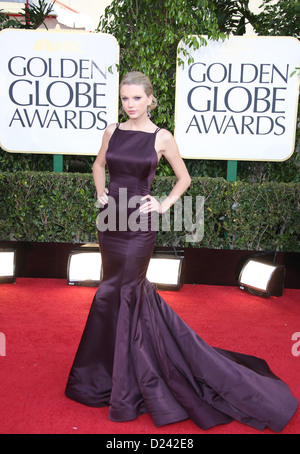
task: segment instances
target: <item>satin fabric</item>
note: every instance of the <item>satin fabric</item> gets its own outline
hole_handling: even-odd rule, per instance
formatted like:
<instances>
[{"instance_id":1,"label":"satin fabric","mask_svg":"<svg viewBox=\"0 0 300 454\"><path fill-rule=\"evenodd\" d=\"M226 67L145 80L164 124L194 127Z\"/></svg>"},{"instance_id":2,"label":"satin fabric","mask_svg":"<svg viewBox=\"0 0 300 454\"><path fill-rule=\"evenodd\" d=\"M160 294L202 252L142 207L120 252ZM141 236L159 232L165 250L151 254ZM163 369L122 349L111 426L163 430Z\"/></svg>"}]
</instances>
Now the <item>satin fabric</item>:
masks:
<instances>
[{"instance_id":1,"label":"satin fabric","mask_svg":"<svg viewBox=\"0 0 300 454\"><path fill-rule=\"evenodd\" d=\"M268 427L279 433L292 417L299 401L292 395L288 386L273 374L264 360L256 357L214 348L209 345L202 339L171 309L146 278L147 267L153 251L156 235L152 215L144 215L139 218L140 228L134 231L130 226L130 218L137 220L137 209L141 197L148 194L158 162L155 147L156 133L123 130L118 126L111 138L107 152L107 162L110 178L108 189L110 198L108 205L101 210L103 217L98 235L103 265L103 278L96 292L79 346L70 373L65 392L66 396L85 405L96 407L109 406L109 418L113 421L129 421L148 411L156 427L190 418L201 428L205 429L236 420L261 430Z\"/></svg>"}]
</instances>

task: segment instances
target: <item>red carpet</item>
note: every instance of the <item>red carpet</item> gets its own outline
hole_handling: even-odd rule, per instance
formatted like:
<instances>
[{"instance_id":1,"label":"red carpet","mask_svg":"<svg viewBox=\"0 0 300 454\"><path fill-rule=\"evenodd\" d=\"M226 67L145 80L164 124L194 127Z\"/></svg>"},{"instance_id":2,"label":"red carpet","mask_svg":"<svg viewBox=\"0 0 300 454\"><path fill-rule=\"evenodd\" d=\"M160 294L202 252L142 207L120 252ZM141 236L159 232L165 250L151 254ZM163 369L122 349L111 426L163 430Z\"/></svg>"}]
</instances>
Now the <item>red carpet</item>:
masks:
<instances>
[{"instance_id":1,"label":"red carpet","mask_svg":"<svg viewBox=\"0 0 300 454\"><path fill-rule=\"evenodd\" d=\"M190 434L256 434L260 432L237 422L203 431L189 420L179 423L156 428L147 414L134 421L119 424L108 421L108 409L87 408L64 397L65 384L96 288L69 287L65 280L45 279L18 279L16 284L0 284L0 330L2 342L0 361L0 434L153 434L157 436L165 434L175 435ZM294 355L300 350L300 346L292 348L296 341L291 339L294 333L300 332L300 290L285 289L283 296L279 298L263 299L243 292L235 287L201 286L186 285L178 292L162 292L163 299L205 340L214 346L263 357L269 364L274 373L287 382L296 398L300 399L300 356ZM300 408L284 430L282 434L300 434L300 412ZM7 346L3 357L3 338ZM267 428L262 434L271 434Z\"/></svg>"}]
</instances>

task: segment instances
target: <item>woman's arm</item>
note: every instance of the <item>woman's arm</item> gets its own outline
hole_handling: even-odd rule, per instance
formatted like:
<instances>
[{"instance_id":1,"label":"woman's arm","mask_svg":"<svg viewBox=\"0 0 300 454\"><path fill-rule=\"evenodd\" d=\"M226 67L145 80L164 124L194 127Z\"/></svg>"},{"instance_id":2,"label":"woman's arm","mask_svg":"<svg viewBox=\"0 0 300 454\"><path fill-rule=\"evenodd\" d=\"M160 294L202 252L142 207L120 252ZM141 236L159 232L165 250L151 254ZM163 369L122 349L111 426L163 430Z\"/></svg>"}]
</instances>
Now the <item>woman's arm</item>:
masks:
<instances>
[{"instance_id":1,"label":"woman's arm","mask_svg":"<svg viewBox=\"0 0 300 454\"><path fill-rule=\"evenodd\" d=\"M162 213L166 212L182 195L190 185L191 179L187 170L184 162L180 155L176 142L173 136L169 131L163 130L158 145L160 145L161 154L167 159L171 166L177 178L177 182L173 189L164 201L160 204L161 208L159 212Z\"/></svg>"},{"instance_id":2,"label":"woman's arm","mask_svg":"<svg viewBox=\"0 0 300 454\"><path fill-rule=\"evenodd\" d=\"M106 152L108 148L109 141L116 126L117 125L113 124L108 126L103 134L102 143L96 159L93 165L93 175L97 196L97 200L105 205L108 201L107 195L108 191L105 187L105 174L106 156Z\"/></svg>"},{"instance_id":3,"label":"woman's arm","mask_svg":"<svg viewBox=\"0 0 300 454\"><path fill-rule=\"evenodd\" d=\"M140 208L142 212L157 211L162 214L166 212L182 195L190 185L191 179L185 165L183 160L180 155L176 142L172 134L166 130L162 130L157 134L156 148L159 150L158 155L163 155L169 162L177 178L177 182L176 184L170 193L162 203L158 203L155 198L149 196L143 197L143 199L150 198L148 202L144 204Z\"/></svg>"}]
</instances>

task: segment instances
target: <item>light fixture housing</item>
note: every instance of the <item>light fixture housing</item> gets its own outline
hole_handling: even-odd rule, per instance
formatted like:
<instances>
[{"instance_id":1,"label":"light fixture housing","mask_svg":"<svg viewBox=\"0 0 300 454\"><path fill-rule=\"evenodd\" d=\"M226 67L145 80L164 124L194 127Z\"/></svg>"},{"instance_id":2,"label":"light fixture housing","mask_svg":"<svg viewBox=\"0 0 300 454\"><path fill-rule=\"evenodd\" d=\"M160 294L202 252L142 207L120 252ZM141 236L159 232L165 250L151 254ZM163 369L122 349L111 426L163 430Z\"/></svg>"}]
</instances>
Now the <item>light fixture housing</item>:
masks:
<instances>
[{"instance_id":1,"label":"light fixture housing","mask_svg":"<svg viewBox=\"0 0 300 454\"><path fill-rule=\"evenodd\" d=\"M68 285L93 286L99 286L102 276L102 265L101 254L96 243L90 244L86 244L80 247L73 249L69 255L68 262L67 279ZM151 282L160 290L178 290L182 287L183 256L182 251L167 251L154 252L148 266L146 277Z\"/></svg>"},{"instance_id":2,"label":"light fixture housing","mask_svg":"<svg viewBox=\"0 0 300 454\"><path fill-rule=\"evenodd\" d=\"M67 275L67 279L68 285L87 286L98 286L101 280L102 274L102 264L101 255L97 244L92 243L90 244L85 244L77 248L74 248L69 255L68 262Z\"/></svg>"},{"instance_id":3,"label":"light fixture housing","mask_svg":"<svg viewBox=\"0 0 300 454\"><path fill-rule=\"evenodd\" d=\"M158 290L169 290L178 291L182 286L183 282L182 278L183 272L183 268L184 260L183 251L179 251L175 250L173 251L165 250L167 251L158 251L154 252L149 264L146 276L148 280L154 284Z\"/></svg>"},{"instance_id":4,"label":"light fixture housing","mask_svg":"<svg viewBox=\"0 0 300 454\"><path fill-rule=\"evenodd\" d=\"M249 258L245 263L242 268L239 275L238 281L240 289L245 290L255 295L267 297L274 296L282 296L284 288L285 269L285 265L277 265L271 262L266 262Z\"/></svg>"},{"instance_id":5,"label":"light fixture housing","mask_svg":"<svg viewBox=\"0 0 300 454\"><path fill-rule=\"evenodd\" d=\"M0 283L14 283L16 280L16 250L13 248L8 248L2 249L1 247L0 252Z\"/></svg>"}]
</instances>

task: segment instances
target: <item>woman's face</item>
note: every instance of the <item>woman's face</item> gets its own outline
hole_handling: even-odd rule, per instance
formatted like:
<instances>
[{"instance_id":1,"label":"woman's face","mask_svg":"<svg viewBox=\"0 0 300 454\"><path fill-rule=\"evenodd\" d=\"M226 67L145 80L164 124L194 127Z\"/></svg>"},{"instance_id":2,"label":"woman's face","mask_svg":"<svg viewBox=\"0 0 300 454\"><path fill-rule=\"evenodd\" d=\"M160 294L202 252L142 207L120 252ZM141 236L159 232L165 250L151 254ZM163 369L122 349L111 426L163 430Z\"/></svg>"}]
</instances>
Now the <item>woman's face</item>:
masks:
<instances>
[{"instance_id":1,"label":"woman's face","mask_svg":"<svg viewBox=\"0 0 300 454\"><path fill-rule=\"evenodd\" d=\"M123 108L125 112L129 117L129 118L136 119L147 115L147 108L151 105L152 99L152 95L147 96L142 85L125 84L121 87L120 91L120 95L122 103Z\"/></svg>"}]
</instances>

